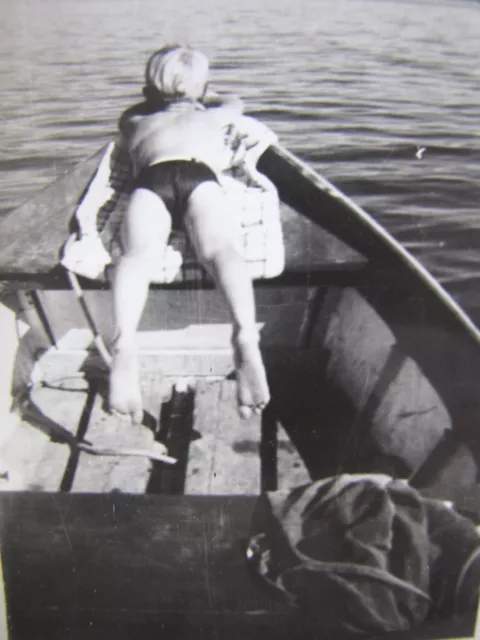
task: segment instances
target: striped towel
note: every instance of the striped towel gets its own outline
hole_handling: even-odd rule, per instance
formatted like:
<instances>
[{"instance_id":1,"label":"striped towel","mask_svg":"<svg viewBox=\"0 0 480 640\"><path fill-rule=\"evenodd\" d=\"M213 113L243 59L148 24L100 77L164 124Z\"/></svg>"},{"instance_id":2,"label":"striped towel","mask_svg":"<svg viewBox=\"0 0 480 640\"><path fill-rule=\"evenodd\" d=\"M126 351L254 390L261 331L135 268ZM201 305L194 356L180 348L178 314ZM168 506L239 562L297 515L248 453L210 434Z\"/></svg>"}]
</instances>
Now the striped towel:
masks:
<instances>
[{"instance_id":1,"label":"striped towel","mask_svg":"<svg viewBox=\"0 0 480 640\"><path fill-rule=\"evenodd\" d=\"M266 127L254 119L243 116L226 133L226 170L221 176L221 184L228 202L228 211L237 230L237 247L243 257L253 279L273 278L284 270L285 255L277 190L267 178L256 170L256 162L266 148L277 141L276 136ZM70 271L91 279L97 279L103 276L106 267L117 262L122 252L121 234L120 230L123 217L133 186L132 167L128 153L118 140L109 144L89 185L76 211L78 232L70 237L65 246L61 263ZM163 284L177 281L206 280L207 276L197 261L185 232L172 232L164 254L152 268L152 282Z\"/></svg>"}]
</instances>

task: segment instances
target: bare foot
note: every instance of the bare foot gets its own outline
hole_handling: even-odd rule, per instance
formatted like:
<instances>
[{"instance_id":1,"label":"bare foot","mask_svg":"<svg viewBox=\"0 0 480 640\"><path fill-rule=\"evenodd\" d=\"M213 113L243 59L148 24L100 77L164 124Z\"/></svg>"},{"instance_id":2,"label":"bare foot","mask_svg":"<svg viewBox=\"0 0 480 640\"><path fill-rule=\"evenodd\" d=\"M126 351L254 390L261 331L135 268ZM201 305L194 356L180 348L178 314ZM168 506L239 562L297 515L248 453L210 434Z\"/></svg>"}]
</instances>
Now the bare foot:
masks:
<instances>
[{"instance_id":1,"label":"bare foot","mask_svg":"<svg viewBox=\"0 0 480 640\"><path fill-rule=\"evenodd\" d=\"M233 339L234 357L236 370L237 384L237 394L239 409L239 413L242 418L248 419L253 413L258 414L266 407L270 399L270 395L265 370L258 343L258 335L246 336L240 333Z\"/></svg>"},{"instance_id":2,"label":"bare foot","mask_svg":"<svg viewBox=\"0 0 480 640\"><path fill-rule=\"evenodd\" d=\"M124 416L131 416L132 421L136 424L141 424L143 416L142 401L139 379L138 364L136 353L134 349L119 349L114 353L110 375L109 404L110 411Z\"/></svg>"}]
</instances>

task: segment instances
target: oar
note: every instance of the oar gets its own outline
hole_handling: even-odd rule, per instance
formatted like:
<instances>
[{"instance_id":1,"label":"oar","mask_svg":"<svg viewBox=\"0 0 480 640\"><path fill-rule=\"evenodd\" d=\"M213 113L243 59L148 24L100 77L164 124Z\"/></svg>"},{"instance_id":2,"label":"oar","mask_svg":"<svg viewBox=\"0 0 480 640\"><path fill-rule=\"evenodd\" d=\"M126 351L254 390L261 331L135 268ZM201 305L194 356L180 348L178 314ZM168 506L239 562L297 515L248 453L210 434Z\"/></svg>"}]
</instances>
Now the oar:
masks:
<instances>
[{"instance_id":1,"label":"oar","mask_svg":"<svg viewBox=\"0 0 480 640\"><path fill-rule=\"evenodd\" d=\"M78 441L73 434L59 424L47 417L42 412L33 401L29 395L19 405L21 413L23 419L44 428L49 433L54 433L61 438L70 446L88 454L101 456L140 457L151 459L153 461L174 465L177 461L176 459L164 453L164 448L162 444L154 442L151 449L123 448L97 446L87 441Z\"/></svg>"}]
</instances>

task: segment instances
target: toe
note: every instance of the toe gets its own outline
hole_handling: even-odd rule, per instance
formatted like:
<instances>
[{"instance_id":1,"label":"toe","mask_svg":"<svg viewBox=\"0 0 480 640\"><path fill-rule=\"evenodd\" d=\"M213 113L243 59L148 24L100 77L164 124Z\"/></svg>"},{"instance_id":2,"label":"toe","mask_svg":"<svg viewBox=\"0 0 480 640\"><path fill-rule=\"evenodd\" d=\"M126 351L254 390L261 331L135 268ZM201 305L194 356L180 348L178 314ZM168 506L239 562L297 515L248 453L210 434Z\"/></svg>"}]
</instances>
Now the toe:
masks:
<instances>
[{"instance_id":1,"label":"toe","mask_svg":"<svg viewBox=\"0 0 480 640\"><path fill-rule=\"evenodd\" d=\"M134 409L131 415L132 417L132 421L134 425L141 425L143 421L143 411L141 408L138 408Z\"/></svg>"},{"instance_id":2,"label":"toe","mask_svg":"<svg viewBox=\"0 0 480 640\"><path fill-rule=\"evenodd\" d=\"M238 410L241 418L244 419L249 419L252 415L252 408L246 405L240 405Z\"/></svg>"},{"instance_id":3,"label":"toe","mask_svg":"<svg viewBox=\"0 0 480 640\"><path fill-rule=\"evenodd\" d=\"M109 409L109 414L119 419L124 418L125 416L125 412L120 409L117 403L111 403Z\"/></svg>"},{"instance_id":4,"label":"toe","mask_svg":"<svg viewBox=\"0 0 480 640\"><path fill-rule=\"evenodd\" d=\"M268 399L267 401L264 401L260 402L256 405L256 409L257 413L260 413L264 411L268 405L269 403Z\"/></svg>"}]
</instances>

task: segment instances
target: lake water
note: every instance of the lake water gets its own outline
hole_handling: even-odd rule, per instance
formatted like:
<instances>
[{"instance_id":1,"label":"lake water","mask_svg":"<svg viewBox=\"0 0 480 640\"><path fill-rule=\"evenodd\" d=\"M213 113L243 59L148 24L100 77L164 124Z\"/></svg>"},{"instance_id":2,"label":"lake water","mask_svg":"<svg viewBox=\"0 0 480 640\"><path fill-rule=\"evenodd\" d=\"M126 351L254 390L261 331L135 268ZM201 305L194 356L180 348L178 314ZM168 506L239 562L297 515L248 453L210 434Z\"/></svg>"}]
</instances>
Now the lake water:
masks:
<instances>
[{"instance_id":1,"label":"lake water","mask_svg":"<svg viewBox=\"0 0 480 640\"><path fill-rule=\"evenodd\" d=\"M438 1L324 0L248 0L232 4L219 0L0 0L0 71L2 138L0 216L27 199L111 138L121 109L140 98L145 60L150 52L167 42L182 41L203 49L213 60L213 85L242 94L251 112L275 130L283 143L362 205L422 261L480 325L480 3L463 0ZM424 147L423 156L419 159L416 152Z\"/></svg>"}]
</instances>

